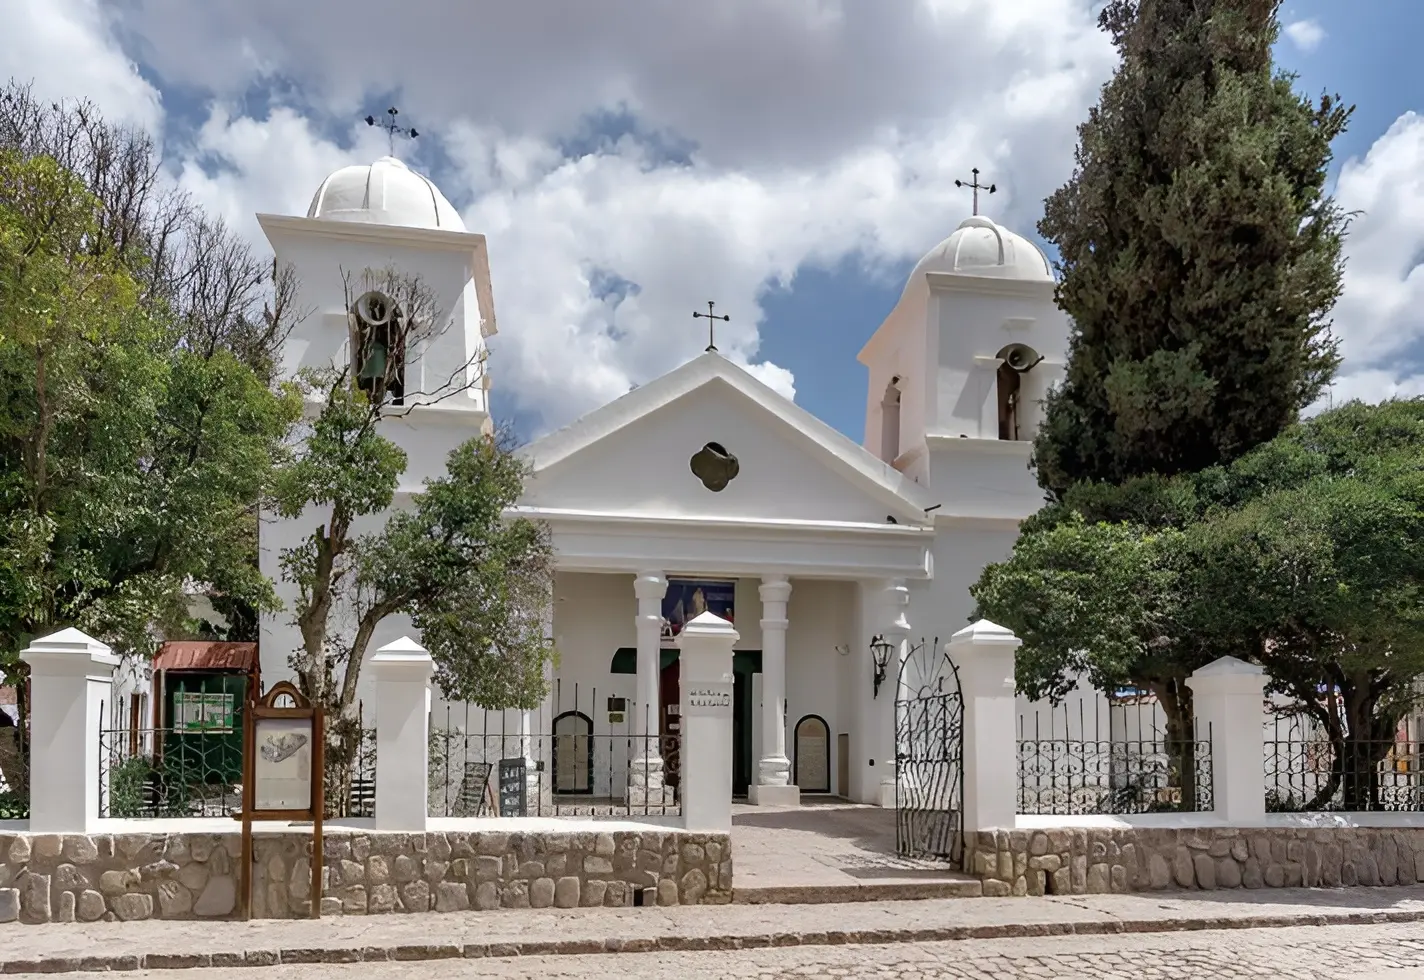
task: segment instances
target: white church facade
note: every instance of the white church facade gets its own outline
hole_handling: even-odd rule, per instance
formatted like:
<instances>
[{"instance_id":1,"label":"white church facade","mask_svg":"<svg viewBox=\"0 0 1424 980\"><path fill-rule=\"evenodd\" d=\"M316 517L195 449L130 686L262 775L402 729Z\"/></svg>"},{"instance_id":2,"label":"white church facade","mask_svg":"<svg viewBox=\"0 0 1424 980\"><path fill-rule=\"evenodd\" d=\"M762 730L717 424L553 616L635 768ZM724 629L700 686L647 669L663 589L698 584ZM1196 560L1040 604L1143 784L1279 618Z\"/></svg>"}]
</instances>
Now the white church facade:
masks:
<instances>
[{"instance_id":1,"label":"white church facade","mask_svg":"<svg viewBox=\"0 0 1424 980\"><path fill-rule=\"evenodd\" d=\"M869 377L863 442L847 438L712 350L525 447L533 471L517 512L549 523L558 560L550 634L555 651L548 704L538 712L485 712L467 705L433 704L434 723L499 736L485 756L510 753L510 739L538 772L541 794L659 805L676 799L679 689L675 635L682 622L707 609L734 622L738 635L733 674L733 792L755 803L786 804L819 792L882 805L893 797L897 663L923 640L944 639L966 625L973 605L968 590L985 565L1010 553L1019 523L1043 503L1027 461L1045 393L1062 374L1069 323L1055 304L1051 266L1034 244L980 215L966 220L916 265L898 302L859 352ZM308 315L285 345L287 372L353 357L345 271L392 267L421 275L453 322L429 348L407 352L408 390L435 391L452 366L479 361L496 325L485 238L470 232L435 186L394 159L339 171L321 185L306 217L259 216L279 262L294 265ZM445 399L411 398L404 416L382 424L411 457L399 497L417 493L457 444L488 430L496 357L470 390ZM260 645L264 680L289 676L288 657L301 643L289 611L264 617ZM280 550L312 527L264 514L260 562L287 602L294 598L279 574ZM396 616L381 625L371 650L414 630Z\"/></svg>"}]
</instances>

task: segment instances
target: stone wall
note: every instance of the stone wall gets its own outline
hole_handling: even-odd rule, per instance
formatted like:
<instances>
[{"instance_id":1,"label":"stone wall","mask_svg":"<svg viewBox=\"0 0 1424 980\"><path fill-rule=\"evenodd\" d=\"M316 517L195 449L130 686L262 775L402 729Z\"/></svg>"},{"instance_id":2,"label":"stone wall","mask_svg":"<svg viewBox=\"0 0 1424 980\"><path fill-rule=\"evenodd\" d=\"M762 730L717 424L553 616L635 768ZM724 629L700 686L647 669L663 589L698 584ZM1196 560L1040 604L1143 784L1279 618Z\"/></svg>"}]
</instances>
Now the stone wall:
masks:
<instances>
[{"instance_id":1,"label":"stone wall","mask_svg":"<svg viewBox=\"0 0 1424 980\"><path fill-rule=\"evenodd\" d=\"M732 865L727 835L627 830L610 832L470 833L379 834L339 831L324 839L322 915L541 907L703 904L722 904L731 900ZM237 914L237 859L240 853L239 833L238 834L0 835L0 922L229 918ZM310 913L310 836L296 833L254 834L252 917L303 917Z\"/></svg>"},{"instance_id":2,"label":"stone wall","mask_svg":"<svg viewBox=\"0 0 1424 980\"><path fill-rule=\"evenodd\" d=\"M1404 885L1424 881L1424 829L1329 828L1205 829L1124 829L1005 831L971 833L966 844L966 867L983 881L985 896L1113 893L1173 889L1195 889Z\"/></svg>"}]
</instances>

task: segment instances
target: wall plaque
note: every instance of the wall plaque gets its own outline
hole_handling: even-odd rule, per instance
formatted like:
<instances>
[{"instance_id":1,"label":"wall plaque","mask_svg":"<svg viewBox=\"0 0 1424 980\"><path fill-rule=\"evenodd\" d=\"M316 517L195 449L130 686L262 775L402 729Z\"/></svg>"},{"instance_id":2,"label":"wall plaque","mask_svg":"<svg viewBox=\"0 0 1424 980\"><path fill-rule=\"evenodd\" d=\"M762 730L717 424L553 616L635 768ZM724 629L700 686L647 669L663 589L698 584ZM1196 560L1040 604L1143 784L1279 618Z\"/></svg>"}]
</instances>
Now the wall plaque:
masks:
<instances>
[{"instance_id":1,"label":"wall plaque","mask_svg":"<svg viewBox=\"0 0 1424 980\"><path fill-rule=\"evenodd\" d=\"M697 714L718 714L731 711L733 700L733 683L728 681L698 682L688 685L685 701L688 713Z\"/></svg>"},{"instance_id":2,"label":"wall plaque","mask_svg":"<svg viewBox=\"0 0 1424 980\"><path fill-rule=\"evenodd\" d=\"M522 758L509 758L498 760L498 788L500 817L527 817L527 762Z\"/></svg>"}]
</instances>

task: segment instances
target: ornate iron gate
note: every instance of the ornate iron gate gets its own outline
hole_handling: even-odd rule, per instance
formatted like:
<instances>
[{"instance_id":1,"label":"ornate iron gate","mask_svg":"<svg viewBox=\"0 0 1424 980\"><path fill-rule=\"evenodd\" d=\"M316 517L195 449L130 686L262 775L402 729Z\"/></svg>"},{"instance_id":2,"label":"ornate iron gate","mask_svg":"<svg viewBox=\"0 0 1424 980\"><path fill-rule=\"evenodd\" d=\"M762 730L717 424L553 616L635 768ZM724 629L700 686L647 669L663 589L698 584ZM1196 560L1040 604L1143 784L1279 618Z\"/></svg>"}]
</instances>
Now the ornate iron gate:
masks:
<instances>
[{"instance_id":1,"label":"ornate iron gate","mask_svg":"<svg viewBox=\"0 0 1424 980\"><path fill-rule=\"evenodd\" d=\"M896 748L895 792L897 852L902 856L946 860L961 867L963 856L962 808L963 794L963 701L957 668L937 639L930 645L922 641L911 648L901 664L895 691L895 726Z\"/></svg>"}]
</instances>

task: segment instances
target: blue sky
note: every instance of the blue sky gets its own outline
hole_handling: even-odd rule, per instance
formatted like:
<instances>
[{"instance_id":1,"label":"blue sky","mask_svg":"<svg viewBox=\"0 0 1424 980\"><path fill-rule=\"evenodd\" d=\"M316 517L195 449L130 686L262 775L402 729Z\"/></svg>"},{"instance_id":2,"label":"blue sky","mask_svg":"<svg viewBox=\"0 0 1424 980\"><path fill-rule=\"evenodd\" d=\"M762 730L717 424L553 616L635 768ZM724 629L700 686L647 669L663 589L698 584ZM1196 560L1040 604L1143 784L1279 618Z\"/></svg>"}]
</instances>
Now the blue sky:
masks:
<instances>
[{"instance_id":1,"label":"blue sky","mask_svg":"<svg viewBox=\"0 0 1424 980\"><path fill-rule=\"evenodd\" d=\"M1367 0L1361 3L1343 3L1337 0L1290 3L1283 10L1283 22L1314 21L1326 34L1315 49L1307 52L1284 36L1278 46L1277 63L1300 76L1296 88L1314 96L1326 90L1357 106L1350 129L1336 143L1335 175L1345 160L1364 155L1397 118L1409 111L1424 112L1424 71L1417 69L1418 39L1424 37L1424 3L1417 0ZM914 259L899 261L889 281L864 276L852 260L831 269L804 269L790 290L774 290L767 296L762 348L763 355L791 370L797 379L797 402L858 441L862 438L866 375L854 356L874 328L894 304ZM1033 227L1025 224L1013 227L1051 252ZM984 212L995 215L993 197L985 199ZM1002 179L991 172L987 180Z\"/></svg>"},{"instance_id":2,"label":"blue sky","mask_svg":"<svg viewBox=\"0 0 1424 980\"><path fill-rule=\"evenodd\" d=\"M424 135L400 154L434 177L474 230L488 235L501 333L494 346L494 407L528 435L556 427L699 354L707 340L690 314L711 299L734 320L717 334L722 352L858 441L867 381L854 355L895 302L909 268L969 213L969 195L952 184L976 165L1000 188L983 210L1013 230L1033 237L1043 198L1070 175L1075 128L1113 68L1113 51L1095 25L1096 0L723 0L711 5L632 0L606 7L575 0L479 5L407 0L396 10L378 0L249 0L241 5L168 0L7 0L9 29L0 39L0 69L33 82L42 98L92 97L108 115L162 134L172 180L262 249L255 212L301 213L327 172L384 154L385 138L359 121L395 102ZM1424 117L1424 74L1412 69L1411 39L1424 35L1424 4L1414 0L1291 0L1278 56L1310 94L1329 88L1360 107L1337 149L1341 204L1360 213L1347 246L1347 286L1335 320L1346 358L1337 398L1424 392Z\"/></svg>"}]
</instances>

